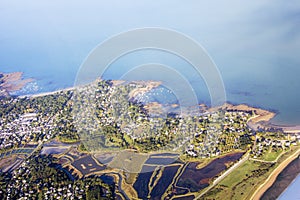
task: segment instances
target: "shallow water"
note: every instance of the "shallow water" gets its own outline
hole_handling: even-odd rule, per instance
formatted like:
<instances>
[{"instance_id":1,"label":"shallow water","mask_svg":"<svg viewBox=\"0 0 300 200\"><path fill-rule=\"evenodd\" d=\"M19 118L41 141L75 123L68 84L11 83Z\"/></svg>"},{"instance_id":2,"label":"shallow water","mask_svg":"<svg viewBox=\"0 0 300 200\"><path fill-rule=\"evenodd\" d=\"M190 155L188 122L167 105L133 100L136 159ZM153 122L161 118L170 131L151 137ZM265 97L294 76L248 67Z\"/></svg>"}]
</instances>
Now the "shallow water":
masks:
<instances>
[{"instance_id":1,"label":"shallow water","mask_svg":"<svg viewBox=\"0 0 300 200\"><path fill-rule=\"evenodd\" d=\"M300 68L289 66L293 69L288 70L283 64L278 66L268 66L262 67L256 66L242 67L232 67L228 68L224 66L218 66L223 79L227 97L227 101L237 104L245 103L254 106L275 111L278 115L271 121L274 123L291 125L300 124L300 105L298 101L300 97L300 81L297 81L300 73ZM109 70L104 74L104 78L109 79L119 79L125 71L140 63L160 60L157 58L165 57L164 61L182 73L182 76L188 77L188 80L198 98L199 103L210 104L210 96L206 87L205 82L201 77L195 73L190 65L171 56L164 53L155 53L152 51L136 52L135 55L128 55L128 58L122 58L113 64ZM24 77L32 77L36 79L36 82L30 84L23 90L15 94L27 94L51 91L72 86L76 78L77 66L66 66L66 73L56 69L45 69L38 71L34 68L25 70L19 67L7 68L0 68L1 71L9 72L18 71L25 71ZM155 101L159 101L163 103L176 103L176 97L165 88L160 89L156 89L143 100L147 102ZM135 74L136 80L147 79L153 80L153 75L161 73L158 71L141 74ZM185 88L181 88L182 96L187 98L183 100L188 102L191 95L189 90L185 90ZM175 88L182 85L174 80L168 79L169 83L164 85L170 85ZM29 87L39 88L35 90ZM152 54L159 54L154 57ZM63 73L64 77L59 76ZM150 54L148 57L144 55ZM123 66L121 70L119 66Z\"/></svg>"}]
</instances>

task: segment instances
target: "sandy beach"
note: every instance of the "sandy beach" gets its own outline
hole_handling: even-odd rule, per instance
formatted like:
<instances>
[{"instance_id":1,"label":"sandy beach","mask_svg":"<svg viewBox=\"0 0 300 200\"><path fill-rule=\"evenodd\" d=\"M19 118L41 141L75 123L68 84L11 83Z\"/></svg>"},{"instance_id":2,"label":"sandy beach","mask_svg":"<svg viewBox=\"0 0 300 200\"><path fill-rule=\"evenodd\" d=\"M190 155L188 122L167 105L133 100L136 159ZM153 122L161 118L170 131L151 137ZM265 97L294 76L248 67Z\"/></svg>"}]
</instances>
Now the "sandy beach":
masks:
<instances>
[{"instance_id":1,"label":"sandy beach","mask_svg":"<svg viewBox=\"0 0 300 200\"><path fill-rule=\"evenodd\" d=\"M297 126L281 126L281 127L285 133L300 133L300 125L295 125Z\"/></svg>"},{"instance_id":2,"label":"sandy beach","mask_svg":"<svg viewBox=\"0 0 300 200\"><path fill-rule=\"evenodd\" d=\"M247 105L246 104L234 105L226 103L226 104L221 107L227 110L234 110L247 112L252 111L254 111L255 115L251 120L254 124L256 124L260 122L267 122L274 118L276 114L273 112L259 108L255 108Z\"/></svg>"},{"instance_id":3,"label":"sandy beach","mask_svg":"<svg viewBox=\"0 0 300 200\"><path fill-rule=\"evenodd\" d=\"M51 92L46 92L37 94L27 95L18 96L19 98L23 98L28 97L33 98L45 96L59 93L65 91L70 91L76 89L73 87L69 87L71 88L67 88L59 90L58 90Z\"/></svg>"},{"instance_id":4,"label":"sandy beach","mask_svg":"<svg viewBox=\"0 0 300 200\"><path fill-rule=\"evenodd\" d=\"M266 191L272 186L275 181L277 177L292 161L298 157L300 153L300 149L299 149L295 152L289 157L285 160L270 174L268 178L256 191L251 198L253 200L259 200Z\"/></svg>"}]
</instances>

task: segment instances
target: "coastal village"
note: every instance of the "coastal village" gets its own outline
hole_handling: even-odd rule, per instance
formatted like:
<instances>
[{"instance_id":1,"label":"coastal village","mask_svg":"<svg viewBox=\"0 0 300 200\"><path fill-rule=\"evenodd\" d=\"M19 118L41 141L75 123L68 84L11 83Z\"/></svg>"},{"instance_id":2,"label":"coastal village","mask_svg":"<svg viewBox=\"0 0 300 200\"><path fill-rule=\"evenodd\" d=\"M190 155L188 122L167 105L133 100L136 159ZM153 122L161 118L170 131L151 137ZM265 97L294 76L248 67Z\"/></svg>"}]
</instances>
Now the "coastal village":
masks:
<instances>
[{"instance_id":1,"label":"coastal village","mask_svg":"<svg viewBox=\"0 0 300 200\"><path fill-rule=\"evenodd\" d=\"M39 141L40 142L46 141L52 137L53 120L46 120L37 116L37 113L26 113L11 122L7 123L5 119L1 119L0 122L2 126L0 128L0 134L1 146L0 144L1 151L5 151L13 148L17 148L28 145L33 144Z\"/></svg>"},{"instance_id":2,"label":"coastal village","mask_svg":"<svg viewBox=\"0 0 300 200\"><path fill-rule=\"evenodd\" d=\"M199 115L189 116L172 110L170 115L162 117L159 112L149 114L150 110L159 111L161 107L151 109L135 99L137 93L147 95L148 91L160 85L156 83L138 82L127 83L100 80L93 84L82 88L60 92L38 97L1 97L0 120L0 164L1 168L0 185L0 197L10 199L22 198L29 199L35 198L40 199L115 199L192 199L198 195L209 198L210 192L215 192L214 186L226 190L217 184L227 178L230 171L250 163L256 166L258 171L254 169L247 174L249 184L271 172L284 156L294 152L299 148L300 135L297 131L287 133L280 128L259 126L253 127L253 123L257 125L261 121L267 121L274 116L271 112L253 108L229 105L224 106L217 109L202 109ZM248 195L244 190L237 195ZM210 172L206 174L207 168L212 168Z\"/></svg>"}]
</instances>

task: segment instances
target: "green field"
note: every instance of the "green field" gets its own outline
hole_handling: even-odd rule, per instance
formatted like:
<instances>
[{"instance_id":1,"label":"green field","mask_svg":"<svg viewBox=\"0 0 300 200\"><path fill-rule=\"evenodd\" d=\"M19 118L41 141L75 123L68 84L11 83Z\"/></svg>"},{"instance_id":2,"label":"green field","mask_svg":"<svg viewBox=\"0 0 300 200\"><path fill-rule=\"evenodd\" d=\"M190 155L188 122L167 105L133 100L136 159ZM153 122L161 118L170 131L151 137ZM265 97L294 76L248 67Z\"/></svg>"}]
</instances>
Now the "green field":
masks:
<instances>
[{"instance_id":1,"label":"green field","mask_svg":"<svg viewBox=\"0 0 300 200\"><path fill-rule=\"evenodd\" d=\"M262 160L269 161L275 161L280 155L283 151L282 149L274 150L273 151L271 147L269 151L270 152L265 153L262 157Z\"/></svg>"},{"instance_id":2,"label":"green field","mask_svg":"<svg viewBox=\"0 0 300 200\"><path fill-rule=\"evenodd\" d=\"M256 188L266 179L274 167L272 164L253 161L248 160L234 171L234 172L230 174L215 187L200 199L223 199L250 199L251 195L255 192Z\"/></svg>"},{"instance_id":3,"label":"green field","mask_svg":"<svg viewBox=\"0 0 300 200\"><path fill-rule=\"evenodd\" d=\"M214 200L220 199L225 200L223 199L249 200L253 194L256 190L268 177L273 170L282 162L300 148L298 147L291 147L290 149L279 157L276 163L271 163L248 160L236 169L219 183L202 197L199 199L205 199L209 200L216 199ZM277 158L280 153L276 151L276 154L270 155L269 159Z\"/></svg>"}]
</instances>

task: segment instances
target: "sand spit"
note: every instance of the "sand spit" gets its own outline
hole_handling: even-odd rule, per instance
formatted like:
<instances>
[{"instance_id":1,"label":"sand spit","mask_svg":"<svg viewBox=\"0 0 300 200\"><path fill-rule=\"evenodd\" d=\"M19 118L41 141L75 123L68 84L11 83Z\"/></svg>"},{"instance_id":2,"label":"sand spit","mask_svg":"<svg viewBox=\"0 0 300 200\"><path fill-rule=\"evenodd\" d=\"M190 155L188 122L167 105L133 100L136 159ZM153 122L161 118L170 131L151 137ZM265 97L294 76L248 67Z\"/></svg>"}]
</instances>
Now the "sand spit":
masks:
<instances>
[{"instance_id":1,"label":"sand spit","mask_svg":"<svg viewBox=\"0 0 300 200\"><path fill-rule=\"evenodd\" d=\"M253 112L254 112L254 116L249 119L247 125L254 130L257 130L259 127L264 128L271 128L269 122L271 119L275 117L276 113L266 110L259 108L252 107L248 105L245 104L235 105L227 103L224 104L224 105L214 108L209 108L208 111L211 112L216 111L214 110L221 109L231 111ZM282 127L278 127L276 128L280 128Z\"/></svg>"}]
</instances>

